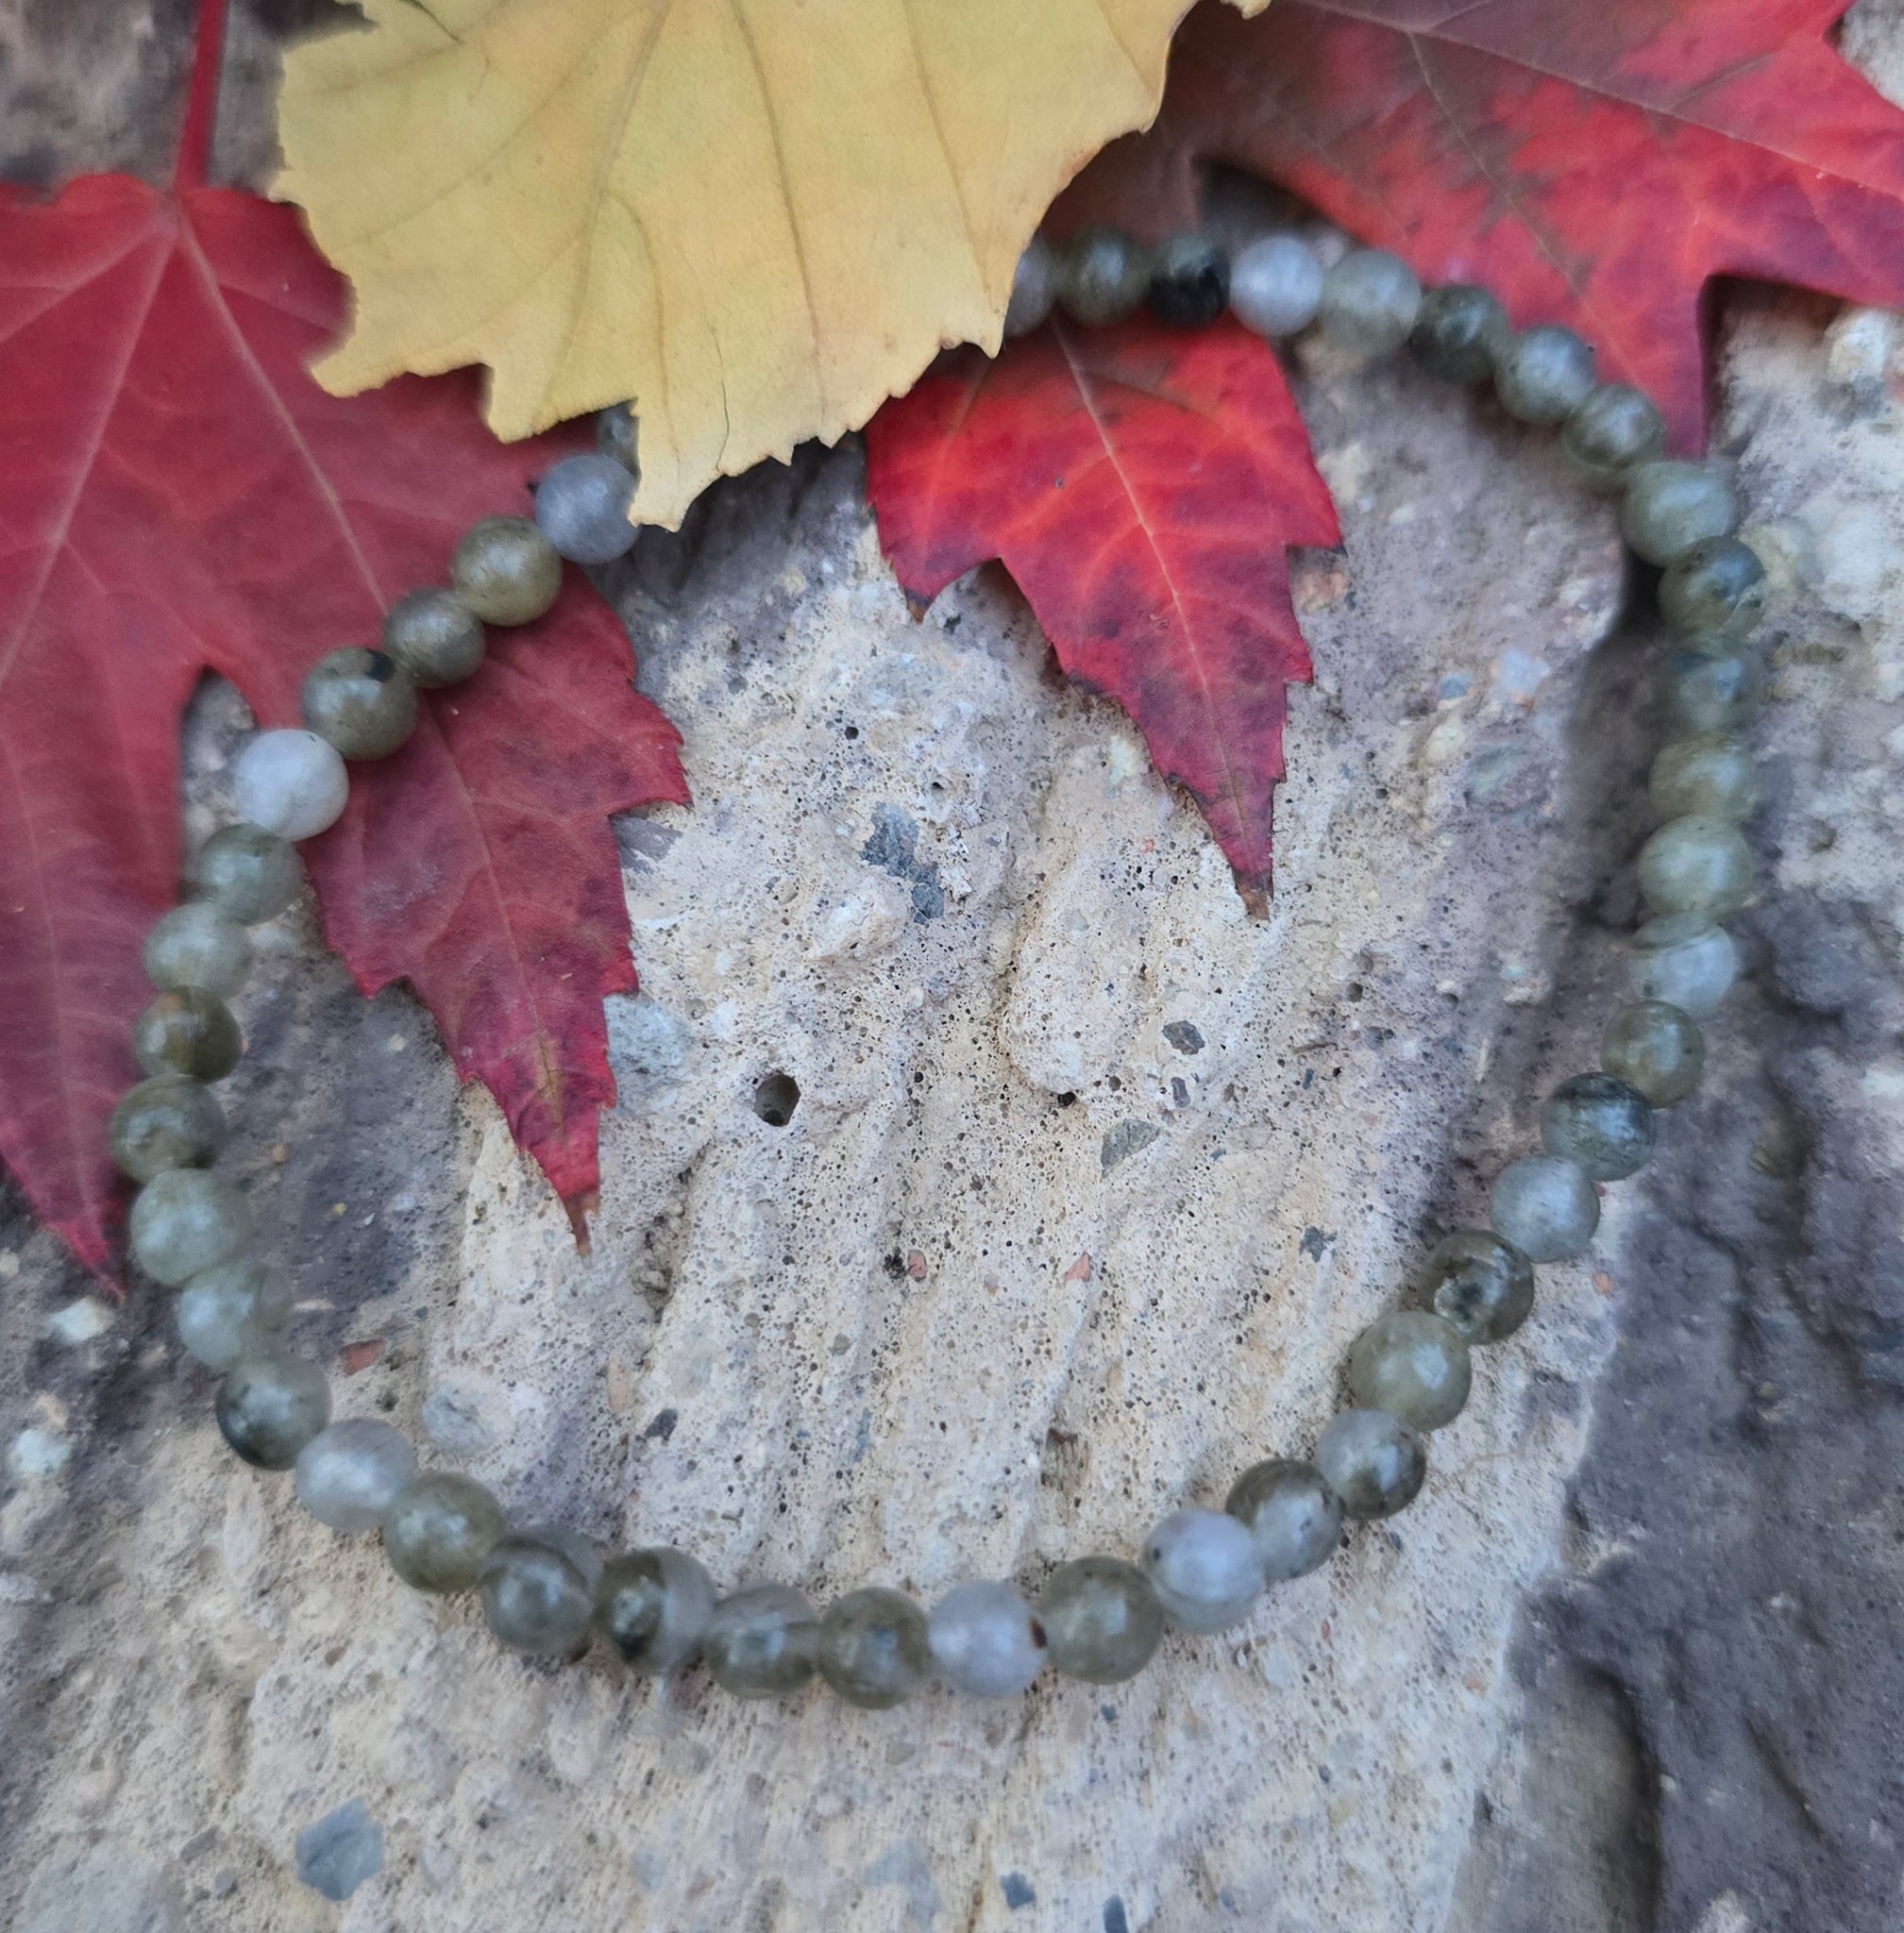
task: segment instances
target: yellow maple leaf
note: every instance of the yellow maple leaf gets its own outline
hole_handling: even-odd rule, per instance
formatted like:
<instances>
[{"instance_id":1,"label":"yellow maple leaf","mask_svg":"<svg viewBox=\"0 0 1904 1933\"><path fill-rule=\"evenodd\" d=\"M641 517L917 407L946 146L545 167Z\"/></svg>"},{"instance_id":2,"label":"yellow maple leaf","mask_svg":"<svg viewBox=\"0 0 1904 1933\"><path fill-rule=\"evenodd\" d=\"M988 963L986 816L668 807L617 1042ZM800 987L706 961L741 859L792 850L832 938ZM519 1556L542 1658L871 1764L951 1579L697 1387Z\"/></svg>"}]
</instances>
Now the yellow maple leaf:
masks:
<instances>
[{"instance_id":1,"label":"yellow maple leaf","mask_svg":"<svg viewBox=\"0 0 1904 1933\"><path fill-rule=\"evenodd\" d=\"M305 208L316 243L356 288L355 329L315 372L333 392L348 395L403 372L489 364L491 427L508 439L630 396L641 419L637 520L674 526L709 479L858 426L951 342L996 345L1017 260L1055 191L1110 137L1149 122L1159 103L1169 40L1188 0L364 0L373 30L313 42L290 55L279 109L286 165L276 191Z\"/></svg>"}]
</instances>

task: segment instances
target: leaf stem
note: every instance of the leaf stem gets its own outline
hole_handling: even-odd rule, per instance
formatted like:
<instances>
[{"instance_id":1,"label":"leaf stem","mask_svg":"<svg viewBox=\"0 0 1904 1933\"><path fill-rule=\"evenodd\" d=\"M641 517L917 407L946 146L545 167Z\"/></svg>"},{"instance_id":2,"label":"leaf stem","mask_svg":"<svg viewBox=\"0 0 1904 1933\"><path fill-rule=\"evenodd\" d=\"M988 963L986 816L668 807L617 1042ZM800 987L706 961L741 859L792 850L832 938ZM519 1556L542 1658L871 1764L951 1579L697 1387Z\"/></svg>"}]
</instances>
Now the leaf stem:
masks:
<instances>
[{"instance_id":1,"label":"leaf stem","mask_svg":"<svg viewBox=\"0 0 1904 1933\"><path fill-rule=\"evenodd\" d=\"M189 89L172 184L175 193L206 185L219 96L227 0L201 0Z\"/></svg>"}]
</instances>

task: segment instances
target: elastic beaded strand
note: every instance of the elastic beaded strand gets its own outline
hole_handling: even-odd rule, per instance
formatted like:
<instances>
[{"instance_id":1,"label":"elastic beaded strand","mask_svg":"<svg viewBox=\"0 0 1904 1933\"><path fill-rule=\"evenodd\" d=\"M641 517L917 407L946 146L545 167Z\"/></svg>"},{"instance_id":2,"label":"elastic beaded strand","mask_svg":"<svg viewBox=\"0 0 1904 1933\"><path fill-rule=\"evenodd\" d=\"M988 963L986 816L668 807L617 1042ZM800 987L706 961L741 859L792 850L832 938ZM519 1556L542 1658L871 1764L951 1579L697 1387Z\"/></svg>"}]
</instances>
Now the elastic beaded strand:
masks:
<instances>
[{"instance_id":1,"label":"elastic beaded strand","mask_svg":"<svg viewBox=\"0 0 1904 1933\"><path fill-rule=\"evenodd\" d=\"M1520 1329L1535 1302L1536 1266L1577 1256L1595 1235L1602 1185L1633 1175L1653 1156L1658 1115L1696 1089L1705 1053L1697 1020L1716 1011L1738 976L1737 947L1719 921L1751 894L1751 855L1737 829L1757 799L1751 751L1739 735L1763 697L1763 664L1744 639L1765 605L1764 567L1737 536L1731 490L1707 466L1663 459L1660 412L1636 389L1594 382L1592 347L1570 329L1542 324L1515 334L1491 293L1466 285L1423 291L1404 262L1378 250L1350 250L1328 267L1295 235L1265 234L1230 257L1201 233L1145 249L1118 229L1092 228L1056 251L1036 237L1016 277L1006 336L1040 328L1056 307L1076 326L1116 325L1145 302L1169 326L1201 328L1224 311L1265 337L1312 328L1361 357L1409 346L1429 375L1461 384L1491 380L1519 420L1554 429L1582 474L1622 493L1621 527L1638 555L1662 567L1661 610L1690 639L1666 670L1668 706L1685 731L1656 755L1650 793L1663 818L1640 855L1641 884L1657 911L1632 943L1633 1002L1612 1017L1602 1042L1602 1068L1562 1081L1542 1113L1542 1150L1508 1164L1491 1191L1492 1230L1457 1230L1429 1252L1412 1300L1361 1333L1344 1367L1348 1403L1321 1433L1312 1462L1271 1457L1239 1475L1221 1511L1188 1504L1164 1517L1146 1538L1141 1565L1095 1555L1058 1565L1034 1605L1011 1582L955 1582L930 1613L880 1585L846 1592L821 1614L793 1587L761 1583L722 1594L693 1556L666 1547L608 1555L564 1526L515 1527L486 1488L457 1472L418 1471L413 1449L386 1422L329 1420L329 1392L318 1370L279 1348L289 1303L245 1250L251 1213L241 1192L211 1171L224 1119L207 1087L237 1061L238 1032L220 997L236 989L251 956L244 928L281 912L301 880L292 845L334 824L348 796L345 759L384 757L409 735L420 688L456 683L483 662L485 626L533 622L558 596L563 558L607 563L632 544L635 424L627 405L601 413L598 456L571 458L544 480L534 518L485 518L458 546L450 588L413 591L392 608L381 649L333 652L306 683L309 731L257 733L237 761L238 824L213 836L199 863L200 899L160 921L146 952L160 998L138 1023L138 1051L150 1075L114 1113L114 1158L143 1188L132 1210L133 1252L160 1281L180 1287L180 1335L193 1353L221 1373L217 1420L236 1454L264 1470L296 1469L296 1493L311 1515L347 1535L378 1529L397 1576L430 1593L480 1591L485 1622L511 1650L580 1656L596 1636L635 1673L662 1673L700 1659L722 1689L746 1700L787 1696L820 1677L845 1702L878 1710L910 1699L931 1675L973 1698L1005 1697L1033 1684L1044 1667L1101 1686L1131 1677L1154 1655L1167 1628L1216 1633L1248 1617L1267 1587L1313 1572L1340 1546L1346 1522L1388 1517L1411 1504L1428 1473L1426 1434L1453 1423L1468 1401L1475 1352Z\"/></svg>"}]
</instances>

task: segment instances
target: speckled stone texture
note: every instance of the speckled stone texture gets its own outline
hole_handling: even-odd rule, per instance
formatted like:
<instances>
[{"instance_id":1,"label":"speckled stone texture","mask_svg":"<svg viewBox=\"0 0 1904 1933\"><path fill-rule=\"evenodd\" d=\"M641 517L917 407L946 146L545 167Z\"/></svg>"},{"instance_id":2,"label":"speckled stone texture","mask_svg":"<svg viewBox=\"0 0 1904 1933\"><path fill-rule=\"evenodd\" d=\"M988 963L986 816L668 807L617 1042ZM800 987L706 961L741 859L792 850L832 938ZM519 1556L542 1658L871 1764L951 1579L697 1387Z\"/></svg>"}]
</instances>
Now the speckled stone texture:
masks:
<instances>
[{"instance_id":1,"label":"speckled stone texture","mask_svg":"<svg viewBox=\"0 0 1904 1933\"><path fill-rule=\"evenodd\" d=\"M295 1336L332 1371L339 1416L387 1416L513 1507L618 1543L681 1541L728 1587L775 1577L826 1601L864 1582L935 1595L958 1574L1012 1574L1035 1590L1060 1556L1120 1550L1268 1453L1307 1453L1337 1399L1341 1354L1445 1229L1476 1223L1499 1163L1536 1147L1541 1097L1583 1067L1624 980L1607 933L1634 915L1657 641L1633 621L1609 509L1576 485L1554 444L1395 363L1362 372L1311 349L1297 382L1349 539L1296 574L1319 680L1295 695L1270 916L1249 921L1200 820L1158 784L1127 724L1057 683L1021 601L981 571L915 623L879 559L851 448L729 484L602 578L632 627L647 688L682 727L697 805L620 824L642 997L615 1003L602 1207L586 1257L484 1096L459 1094L427 1017L400 994L359 1001L302 907L260 932L227 1157L300 1297ZM695 1672L664 1685L502 1655L471 1600L420 1599L218 1444L207 1374L179 1352L156 1292L107 1309L9 1197L0 1234L0 1689L17 1744L0 1760L0 1922L165 1933L562 1925L677 1929L1363 1933L1880 1933L1896 1905L1898 1362L1897 762L1904 693L1894 585L1904 509L1896 324L1787 298L1732 304L1724 433L1782 584L1759 866L1778 895L1748 918L1750 986L1715 1026L1708 1091L1664 1118L1657 1168L1615 1191L1590 1256L1548 1270L1526 1329L1478 1356L1468 1408L1434 1439L1424 1498L1216 1639L1171 1635L1140 1678L981 1706L932 1689L896 1712L733 1704ZM264 27L241 9L220 148L239 173L266 162ZM298 1875L298 1838L355 1807L382 1860L335 1907ZM244 714L211 686L188 724L193 830L211 825ZM108 102L47 121L48 168L125 155ZM162 113L168 25L157 15L140 84L94 78L137 115ZM1850 44L1879 64L1904 42L1888 15L1863 15Z\"/></svg>"}]
</instances>

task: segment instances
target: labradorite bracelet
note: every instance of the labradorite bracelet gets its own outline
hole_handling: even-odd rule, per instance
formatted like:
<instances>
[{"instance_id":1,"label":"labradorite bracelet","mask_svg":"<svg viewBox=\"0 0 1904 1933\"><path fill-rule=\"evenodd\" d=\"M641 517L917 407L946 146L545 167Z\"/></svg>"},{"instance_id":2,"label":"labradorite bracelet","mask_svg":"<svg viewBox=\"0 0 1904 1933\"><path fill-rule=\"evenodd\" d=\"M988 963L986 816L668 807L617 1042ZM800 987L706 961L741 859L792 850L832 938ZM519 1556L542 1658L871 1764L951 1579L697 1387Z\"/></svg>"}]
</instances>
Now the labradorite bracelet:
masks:
<instances>
[{"instance_id":1,"label":"labradorite bracelet","mask_svg":"<svg viewBox=\"0 0 1904 1933\"><path fill-rule=\"evenodd\" d=\"M1341 1543L1345 1521L1390 1517L1414 1500L1427 1472L1425 1436L1458 1415L1470 1391L1471 1349L1510 1336L1532 1310L1536 1266L1578 1256L1595 1234L1601 1185L1633 1175L1652 1154L1657 1115L1694 1091L1704 1061L1701 1027L1733 984L1739 957L1721 921L1747 900L1753 862L1739 827L1755 804L1755 764L1741 733L1763 696L1762 658L1745 641L1765 607L1765 570L1736 535L1733 494L1711 468L1665 458L1661 416L1637 389L1595 382L1593 350L1572 329L1544 324L1515 333L1494 296L1470 285L1423 291L1406 264L1383 251L1350 250L1328 266L1296 235L1268 234L1229 256L1203 235L1179 235L1154 251L1101 227L1053 252L1038 238L1021 260L1005 321L1008 336L1043 326L1054 306L1087 328L1117 324L1145 303L1166 324L1196 328L1229 311L1261 336L1286 338L1312 326L1341 349L1371 357L1408 345L1429 375L1464 385L1490 381L1511 417L1558 428L1567 455L1598 488L1619 492L1621 529L1637 556L1660 569L1660 608L1688 642L1665 667L1667 705L1681 733L1653 762L1649 793L1663 821L1639 853L1639 885L1655 914L1633 938L1634 1000L1606 1028L1599 1070L1565 1080L1544 1105L1541 1151L1508 1164L1490 1196L1491 1229L1453 1233L1425 1257L1417 1305L1382 1317L1351 1348L1345 1408L1323 1430L1311 1461L1272 1458L1244 1471L1221 1509L1181 1507L1150 1530L1139 1563L1092 1555L1058 1566L1034 1603L1008 1582L958 1583L929 1612L889 1588L855 1589L818 1615L796 1588L765 1583L722 1595L696 1558L664 1547L608 1555L563 1526L512 1525L491 1491L464 1474L424 1471L396 1427L364 1418L333 1422L324 1374L284 1349L286 1292L245 1251L252 1226L245 1196L211 1169L226 1126L210 1086L236 1066L242 1040L225 1001L244 982L253 951L245 928L284 911L302 884L295 843L329 828L346 803L348 761L388 756L409 736L421 689L466 679L482 662L486 626L532 622L555 601L564 562L611 563L632 543L633 421L625 408L602 413L596 452L562 461L539 483L532 518L487 518L459 545L447 588L412 591L388 613L380 647L335 650L312 670L302 692L306 729L258 732L236 762L237 823L212 835L196 858L194 897L159 920L143 955L158 996L135 1025L135 1048L147 1075L113 1114L112 1153L142 1189L130 1212L131 1252L177 1300L185 1347L221 1375L216 1420L231 1449L260 1469L295 1469L297 1497L313 1517L345 1533L379 1532L397 1576L427 1592L477 1591L497 1639L519 1652L579 1656L595 1633L637 1672L663 1672L700 1658L723 1689L746 1698L792 1692L817 1672L844 1700L875 1708L902 1702L933 1675L980 1697L1021 1691L1044 1666L1096 1684L1129 1678L1154 1655L1168 1625L1212 1633L1243 1620L1267 1585L1315 1571Z\"/></svg>"}]
</instances>

